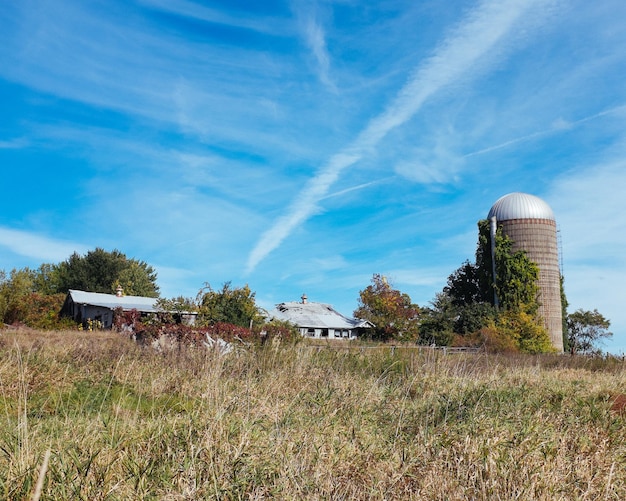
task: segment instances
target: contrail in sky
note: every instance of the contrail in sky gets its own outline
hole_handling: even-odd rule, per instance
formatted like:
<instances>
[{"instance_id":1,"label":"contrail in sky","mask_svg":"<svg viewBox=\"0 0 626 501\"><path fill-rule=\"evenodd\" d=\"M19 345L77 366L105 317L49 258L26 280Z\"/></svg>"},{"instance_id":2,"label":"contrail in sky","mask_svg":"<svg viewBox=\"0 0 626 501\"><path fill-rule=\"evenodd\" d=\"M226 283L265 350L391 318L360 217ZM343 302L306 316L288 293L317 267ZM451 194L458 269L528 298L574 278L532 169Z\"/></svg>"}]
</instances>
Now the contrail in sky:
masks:
<instances>
[{"instance_id":1,"label":"contrail in sky","mask_svg":"<svg viewBox=\"0 0 626 501\"><path fill-rule=\"evenodd\" d=\"M510 32L516 21L534 4L548 4L551 0L486 0L468 14L462 22L439 45L431 56L418 66L404 86L381 114L371 120L355 139L342 150L331 157L328 161L305 186L289 207L286 214L278 219L261 237L249 255L247 263L247 272L251 272L268 254L277 248L292 231L318 211L318 203L326 194L343 170L358 162L392 130L404 124L416 114L426 100L442 88L454 82L473 69L481 58L489 57L491 52Z\"/></svg>"},{"instance_id":2,"label":"contrail in sky","mask_svg":"<svg viewBox=\"0 0 626 501\"><path fill-rule=\"evenodd\" d=\"M502 143L465 154L464 157L469 157L479 155L504 148L522 142L539 137L555 133L564 130L570 129L580 124L608 115L624 111L626 111L626 104L611 108L595 114L570 122L564 121L550 128L529 134L506 141Z\"/></svg>"}]
</instances>

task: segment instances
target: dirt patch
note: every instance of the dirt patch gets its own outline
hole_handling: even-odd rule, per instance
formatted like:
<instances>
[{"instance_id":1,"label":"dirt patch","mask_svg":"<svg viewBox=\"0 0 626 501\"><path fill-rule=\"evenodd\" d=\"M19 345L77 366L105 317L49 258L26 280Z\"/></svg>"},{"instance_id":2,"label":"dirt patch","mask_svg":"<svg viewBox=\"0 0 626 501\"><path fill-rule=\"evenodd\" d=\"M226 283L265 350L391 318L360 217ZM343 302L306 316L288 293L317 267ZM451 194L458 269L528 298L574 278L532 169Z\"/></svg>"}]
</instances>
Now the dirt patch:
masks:
<instances>
[{"instance_id":1,"label":"dirt patch","mask_svg":"<svg viewBox=\"0 0 626 501\"><path fill-rule=\"evenodd\" d=\"M614 398L610 409L614 413L622 415L626 414L626 394L619 394Z\"/></svg>"}]
</instances>

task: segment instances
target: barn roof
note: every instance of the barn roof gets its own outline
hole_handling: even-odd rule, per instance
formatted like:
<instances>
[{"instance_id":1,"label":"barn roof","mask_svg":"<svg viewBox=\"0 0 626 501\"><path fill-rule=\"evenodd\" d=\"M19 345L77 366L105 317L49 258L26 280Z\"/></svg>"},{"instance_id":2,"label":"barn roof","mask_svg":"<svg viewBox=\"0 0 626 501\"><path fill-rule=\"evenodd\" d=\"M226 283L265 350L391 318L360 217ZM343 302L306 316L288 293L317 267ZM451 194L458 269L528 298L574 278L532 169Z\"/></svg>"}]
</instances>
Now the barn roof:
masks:
<instances>
[{"instance_id":1,"label":"barn roof","mask_svg":"<svg viewBox=\"0 0 626 501\"><path fill-rule=\"evenodd\" d=\"M155 312L160 311L156 306L157 298L134 296L117 296L113 294L97 293L70 289L68 294L73 302L79 304L84 304L108 308L112 310L120 306L125 311L135 310L146 313Z\"/></svg>"},{"instance_id":2,"label":"barn roof","mask_svg":"<svg viewBox=\"0 0 626 501\"><path fill-rule=\"evenodd\" d=\"M275 309L271 312L270 316L277 319L291 322L295 324L299 327L308 328L354 329L360 327L372 327L371 323L365 320L349 318L336 311L331 305L313 302L285 302L276 305Z\"/></svg>"}]
</instances>

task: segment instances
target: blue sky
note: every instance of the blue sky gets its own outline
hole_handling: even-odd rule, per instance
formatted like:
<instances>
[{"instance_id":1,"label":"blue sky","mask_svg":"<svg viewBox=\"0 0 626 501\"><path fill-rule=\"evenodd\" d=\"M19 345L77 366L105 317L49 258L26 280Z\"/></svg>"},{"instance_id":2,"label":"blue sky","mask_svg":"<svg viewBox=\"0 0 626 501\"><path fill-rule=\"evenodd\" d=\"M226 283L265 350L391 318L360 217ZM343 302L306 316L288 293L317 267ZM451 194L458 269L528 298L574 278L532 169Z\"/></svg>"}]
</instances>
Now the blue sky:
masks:
<instances>
[{"instance_id":1,"label":"blue sky","mask_svg":"<svg viewBox=\"0 0 626 501\"><path fill-rule=\"evenodd\" d=\"M0 12L0 157L2 193L0 200L0 270L56 262L97 247L120 250L157 268L162 296L195 296L204 283L250 285L262 307L297 299L304 293L349 315L374 273L382 273L420 305L427 305L462 261L474 258L477 224L500 196L517 190L537 195L553 207L560 230L566 293L573 309L597 309L611 320L614 339L603 346L614 353L626 353L625 263L626 217L622 209L626 184L626 4L621 0L379 1L243 1L141 0L137 1L3 0Z\"/></svg>"}]
</instances>

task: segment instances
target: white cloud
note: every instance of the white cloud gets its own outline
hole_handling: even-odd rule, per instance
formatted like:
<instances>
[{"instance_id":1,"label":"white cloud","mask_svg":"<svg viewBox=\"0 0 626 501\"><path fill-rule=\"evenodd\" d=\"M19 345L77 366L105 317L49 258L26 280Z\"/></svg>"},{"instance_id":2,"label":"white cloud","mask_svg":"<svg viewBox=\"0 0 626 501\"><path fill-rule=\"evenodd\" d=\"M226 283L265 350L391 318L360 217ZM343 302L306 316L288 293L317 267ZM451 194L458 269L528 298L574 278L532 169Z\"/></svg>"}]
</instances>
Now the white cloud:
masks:
<instances>
[{"instance_id":1,"label":"white cloud","mask_svg":"<svg viewBox=\"0 0 626 501\"><path fill-rule=\"evenodd\" d=\"M415 287L424 287L431 288L436 287L445 283L445 278L450 274L450 270L444 267L433 267L431 268L417 268L393 269L384 275L387 276L394 286L407 285Z\"/></svg>"},{"instance_id":2,"label":"white cloud","mask_svg":"<svg viewBox=\"0 0 626 501\"><path fill-rule=\"evenodd\" d=\"M573 170L555 180L547 197L553 209L561 232L565 283L565 289L570 305L569 312L581 308L585 310L597 309L612 322L611 330L616 334L603 348L615 353L626 353L626 311L623 305L623 292L626 281L626 220L623 216L623 194L626 190L626 145L621 145L608 154L617 156L619 160L608 160L577 170Z\"/></svg>"},{"instance_id":3,"label":"white cloud","mask_svg":"<svg viewBox=\"0 0 626 501\"><path fill-rule=\"evenodd\" d=\"M248 145L247 150L266 151L272 148L289 148L288 138L282 139L271 130L283 115L281 102L285 95L283 82L294 75L291 56L252 46L215 44L207 40L187 40L170 31L159 31L159 23L149 23L135 14L120 18L114 9L101 11L82 2L64 2L61 8L52 4L33 5L25 1L11 6L14 16L19 19L20 29L15 28L0 35L0 58L6 63L0 66L0 76L50 95L89 105L97 109L116 110L135 120L168 130L178 129L206 140ZM275 33L286 33L285 23L276 21ZM224 22L236 21L240 17L221 12ZM189 2L180 2L185 8L195 6Z\"/></svg>"},{"instance_id":4,"label":"white cloud","mask_svg":"<svg viewBox=\"0 0 626 501\"><path fill-rule=\"evenodd\" d=\"M321 271L328 271L346 268L349 264L343 256L339 255L333 255L323 258L318 258L312 259L316 270Z\"/></svg>"},{"instance_id":5,"label":"white cloud","mask_svg":"<svg viewBox=\"0 0 626 501\"><path fill-rule=\"evenodd\" d=\"M597 119L612 115L620 116L626 111L626 105L619 105L597 113L572 121L568 121L561 117L556 118L549 127L535 132L511 139L498 144L465 154L464 157L470 157L487 153L517 145L519 143L530 141L536 139L553 134L569 131L578 126Z\"/></svg>"},{"instance_id":6,"label":"white cloud","mask_svg":"<svg viewBox=\"0 0 626 501\"><path fill-rule=\"evenodd\" d=\"M0 141L0 149L20 149L29 145L28 141L24 138L15 138L17 139L5 140Z\"/></svg>"},{"instance_id":7,"label":"white cloud","mask_svg":"<svg viewBox=\"0 0 626 501\"><path fill-rule=\"evenodd\" d=\"M319 69L320 81L330 89L336 91L337 89L330 77L330 56L326 47L326 40L324 37L324 29L313 19L309 19L306 24L305 32L306 36L306 40L311 50L315 56Z\"/></svg>"},{"instance_id":8,"label":"white cloud","mask_svg":"<svg viewBox=\"0 0 626 501\"><path fill-rule=\"evenodd\" d=\"M189 269L156 265L154 267L157 273L158 282L160 289L160 296L170 298L181 296L195 298L198 292L204 284L198 282L197 284L190 286L190 282L197 281L198 279L197 273Z\"/></svg>"},{"instance_id":9,"label":"white cloud","mask_svg":"<svg viewBox=\"0 0 626 501\"><path fill-rule=\"evenodd\" d=\"M397 178L394 176L391 176L353 186L328 194L321 198L320 200L323 200L336 197L343 196L350 193L392 181Z\"/></svg>"},{"instance_id":10,"label":"white cloud","mask_svg":"<svg viewBox=\"0 0 626 501\"><path fill-rule=\"evenodd\" d=\"M626 262L623 252L626 247L626 218L621 217L623 202L623 193L626 188L626 159L620 159L592 165L578 171L573 170L557 179L552 188L550 195L551 204L561 229L566 262L573 263L590 261L608 264Z\"/></svg>"},{"instance_id":11,"label":"white cloud","mask_svg":"<svg viewBox=\"0 0 626 501\"><path fill-rule=\"evenodd\" d=\"M87 252L87 247L83 244L59 240L45 236L29 232L0 227L0 246L5 247L15 254L29 258L35 259L45 262L57 263L66 259L74 252L81 254Z\"/></svg>"},{"instance_id":12,"label":"white cloud","mask_svg":"<svg viewBox=\"0 0 626 501\"><path fill-rule=\"evenodd\" d=\"M440 143L431 148L422 148L412 151L408 151L396 165L394 169L397 174L411 181L423 184L444 184L453 183L458 181L458 173L462 168L464 163L464 159L455 154L452 147Z\"/></svg>"},{"instance_id":13,"label":"white cloud","mask_svg":"<svg viewBox=\"0 0 626 501\"><path fill-rule=\"evenodd\" d=\"M315 65L319 81L329 90L336 93L337 89L330 75L331 59L327 45L323 19L330 17L325 15L328 10L324 10L318 1L313 2L300 0L291 0L291 7L296 19L300 37L303 39L307 47L311 52L315 61Z\"/></svg>"},{"instance_id":14,"label":"white cloud","mask_svg":"<svg viewBox=\"0 0 626 501\"><path fill-rule=\"evenodd\" d=\"M499 44L505 46L504 40L515 25L533 5L550 4L542 1L511 0L506 2L498 1L486 1L470 13L458 27L435 49L434 54L415 70L408 81L382 113L369 122L353 142L330 159L307 184L287 210L287 214L279 219L262 236L249 255L247 270L251 271L271 252L278 247L293 230L318 211L317 202L324 196L343 170L353 165L376 146L391 130L404 124L418 111L426 100L442 88L455 82L465 74L476 69L481 61L485 64L498 52L493 49Z\"/></svg>"},{"instance_id":15,"label":"white cloud","mask_svg":"<svg viewBox=\"0 0 626 501\"><path fill-rule=\"evenodd\" d=\"M330 56L328 51L323 26L309 13L307 18L304 22L304 34L306 43L312 52L317 63L320 81L333 92L337 91L336 85L332 80L330 76Z\"/></svg>"},{"instance_id":16,"label":"white cloud","mask_svg":"<svg viewBox=\"0 0 626 501\"><path fill-rule=\"evenodd\" d=\"M276 18L255 16L249 16L241 11L234 15L223 11L200 5L191 1L183 0L140 0L141 3L163 11L170 12L179 15L213 23L246 29L276 36L288 36L290 32L288 20Z\"/></svg>"}]
</instances>

